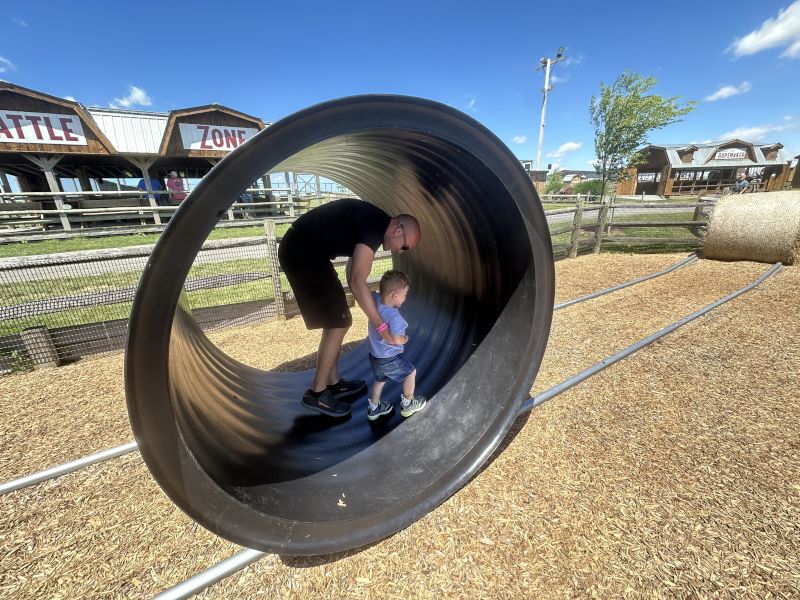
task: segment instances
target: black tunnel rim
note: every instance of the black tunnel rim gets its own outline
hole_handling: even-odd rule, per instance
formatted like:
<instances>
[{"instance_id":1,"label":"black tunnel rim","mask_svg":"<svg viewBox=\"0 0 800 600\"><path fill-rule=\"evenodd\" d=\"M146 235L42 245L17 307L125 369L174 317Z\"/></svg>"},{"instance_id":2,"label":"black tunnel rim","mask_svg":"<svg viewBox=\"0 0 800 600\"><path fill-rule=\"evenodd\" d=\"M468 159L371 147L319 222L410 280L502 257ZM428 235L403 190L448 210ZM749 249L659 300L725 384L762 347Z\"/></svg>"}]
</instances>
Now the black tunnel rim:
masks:
<instances>
[{"instance_id":1,"label":"black tunnel rim","mask_svg":"<svg viewBox=\"0 0 800 600\"><path fill-rule=\"evenodd\" d=\"M368 95L338 99L305 109L276 123L220 162L187 198L165 230L148 261L133 303L126 350L125 377L129 416L143 459L161 487L180 508L209 530L237 543L267 551L292 554L321 554L354 548L378 540L407 526L443 502L472 477L503 440L527 395L527 389L511 402L474 447L434 489L421 489L412 503L404 502L402 508L349 521L326 523L296 523L260 513L230 496L200 468L185 444L168 400L155 407L149 398L169 399L168 359L171 325L183 282L203 242L236 195L215 193L218 189L244 186L252 180L244 164L266 165L263 173L305 148L329 138L365 130L395 128L417 130L446 139L471 139L473 145L466 150L491 149L489 157L475 151L476 155L493 163L499 180L510 190L525 223L531 245L535 284L534 316L526 356L529 369L519 377L531 384L540 364L548 336L533 331L548 332L552 313L553 278L552 253L546 221L533 186L516 158L494 134L467 115L436 102L406 96ZM307 125L308 121L336 122L337 134L323 133ZM161 437L155 442L146 433L158 423ZM304 542L304 531L314 530L313 542Z\"/></svg>"}]
</instances>

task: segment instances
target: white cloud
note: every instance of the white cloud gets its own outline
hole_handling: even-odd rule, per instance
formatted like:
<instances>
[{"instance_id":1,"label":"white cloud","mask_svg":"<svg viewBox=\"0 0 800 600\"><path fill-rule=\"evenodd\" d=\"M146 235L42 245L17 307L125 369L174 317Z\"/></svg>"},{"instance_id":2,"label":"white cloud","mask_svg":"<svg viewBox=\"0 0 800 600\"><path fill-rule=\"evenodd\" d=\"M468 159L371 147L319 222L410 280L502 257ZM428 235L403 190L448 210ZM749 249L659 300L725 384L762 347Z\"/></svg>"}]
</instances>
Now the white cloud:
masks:
<instances>
[{"instance_id":1,"label":"white cloud","mask_svg":"<svg viewBox=\"0 0 800 600\"><path fill-rule=\"evenodd\" d=\"M583 59L583 55L576 56L569 56L564 59L560 64L562 64L567 67L576 64L580 64Z\"/></svg>"},{"instance_id":2,"label":"white cloud","mask_svg":"<svg viewBox=\"0 0 800 600\"><path fill-rule=\"evenodd\" d=\"M724 133L720 136L721 140L736 138L751 142L756 142L763 141L769 133L770 134L796 128L798 125L791 123L775 125L774 124L749 127L740 127Z\"/></svg>"},{"instance_id":3,"label":"white cloud","mask_svg":"<svg viewBox=\"0 0 800 600\"><path fill-rule=\"evenodd\" d=\"M519 144L525 143L527 140L527 136L523 135L518 135L513 137L513 139L514 143Z\"/></svg>"},{"instance_id":4,"label":"white cloud","mask_svg":"<svg viewBox=\"0 0 800 600\"><path fill-rule=\"evenodd\" d=\"M735 40L728 49L737 57L750 55L767 49L786 46L780 57L800 59L800 0L795 0L791 5L779 11L776 17L765 20L758 29L752 31L743 37Z\"/></svg>"},{"instance_id":5,"label":"white cloud","mask_svg":"<svg viewBox=\"0 0 800 600\"><path fill-rule=\"evenodd\" d=\"M752 90L752 86L747 80L736 86L723 86L711 95L705 97L705 100L711 102L746 93Z\"/></svg>"},{"instance_id":6,"label":"white cloud","mask_svg":"<svg viewBox=\"0 0 800 600\"><path fill-rule=\"evenodd\" d=\"M557 170L560 169L561 165L558 163L552 163L551 162L549 171L552 172Z\"/></svg>"},{"instance_id":7,"label":"white cloud","mask_svg":"<svg viewBox=\"0 0 800 600\"><path fill-rule=\"evenodd\" d=\"M563 143L556 151L548 153L547 156L555 158L561 158L568 154L577 150L582 147L582 143L570 142Z\"/></svg>"},{"instance_id":8,"label":"white cloud","mask_svg":"<svg viewBox=\"0 0 800 600\"><path fill-rule=\"evenodd\" d=\"M28 23L23 20L15 17L12 17L11 19L13 23L21 27L28 27Z\"/></svg>"},{"instance_id":9,"label":"white cloud","mask_svg":"<svg viewBox=\"0 0 800 600\"><path fill-rule=\"evenodd\" d=\"M64 96L64 99L75 102L77 100L72 96L67 95L69 96Z\"/></svg>"},{"instance_id":10,"label":"white cloud","mask_svg":"<svg viewBox=\"0 0 800 600\"><path fill-rule=\"evenodd\" d=\"M467 99L466 110L473 113L477 113L478 111L476 106L477 100L475 96L469 94L465 94L465 98Z\"/></svg>"},{"instance_id":11,"label":"white cloud","mask_svg":"<svg viewBox=\"0 0 800 600\"><path fill-rule=\"evenodd\" d=\"M128 108L134 106L150 106L152 102L146 91L135 86L129 86L129 94L123 98L116 98L108 105L113 108Z\"/></svg>"},{"instance_id":12,"label":"white cloud","mask_svg":"<svg viewBox=\"0 0 800 600\"><path fill-rule=\"evenodd\" d=\"M560 77L557 75L551 75L550 80L551 83L555 84L567 82L569 78L567 77Z\"/></svg>"},{"instance_id":13,"label":"white cloud","mask_svg":"<svg viewBox=\"0 0 800 600\"><path fill-rule=\"evenodd\" d=\"M596 166L598 163L597 159L593 159L586 162L587 165L592 168L596 168Z\"/></svg>"},{"instance_id":14,"label":"white cloud","mask_svg":"<svg viewBox=\"0 0 800 600\"><path fill-rule=\"evenodd\" d=\"M16 70L16 66L9 60L1 56L0 57L0 73L6 72L10 70Z\"/></svg>"}]
</instances>

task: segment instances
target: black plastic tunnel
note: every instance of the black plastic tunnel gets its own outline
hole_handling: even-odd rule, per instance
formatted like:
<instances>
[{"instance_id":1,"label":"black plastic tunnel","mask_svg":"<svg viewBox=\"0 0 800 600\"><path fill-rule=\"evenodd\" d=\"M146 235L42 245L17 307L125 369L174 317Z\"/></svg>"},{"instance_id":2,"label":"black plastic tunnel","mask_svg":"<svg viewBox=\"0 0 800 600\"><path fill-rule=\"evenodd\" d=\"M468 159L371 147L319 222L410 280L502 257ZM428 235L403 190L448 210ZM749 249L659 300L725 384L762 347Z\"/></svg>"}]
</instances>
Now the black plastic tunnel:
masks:
<instances>
[{"instance_id":1,"label":"black plastic tunnel","mask_svg":"<svg viewBox=\"0 0 800 600\"><path fill-rule=\"evenodd\" d=\"M370 95L333 100L298 112L267 128L216 165L183 203L162 234L145 269L133 305L127 344L125 377L129 416L142 456L160 486L179 507L207 529L243 546L288 555L313 555L356 548L403 529L444 501L469 480L499 445L528 397L547 342L552 314L554 278L550 236L539 198L519 161L499 139L474 119L442 104L413 97ZM304 411L299 401L313 373L264 372L235 361L206 338L180 299L183 284L199 250L220 217L250 183L270 171L310 172L335 180L390 214L411 213L421 222L422 243L412 252L394 256L394 266L407 272L413 286L401 312L409 323L407 355L417 368L417 391L430 399L426 410L406 420L396 412L385 421L369 422L365 417L367 396L353 400L351 418L338 420ZM342 375L372 381L365 343L341 358ZM387 385L382 394L396 403L400 388Z\"/></svg>"}]
</instances>

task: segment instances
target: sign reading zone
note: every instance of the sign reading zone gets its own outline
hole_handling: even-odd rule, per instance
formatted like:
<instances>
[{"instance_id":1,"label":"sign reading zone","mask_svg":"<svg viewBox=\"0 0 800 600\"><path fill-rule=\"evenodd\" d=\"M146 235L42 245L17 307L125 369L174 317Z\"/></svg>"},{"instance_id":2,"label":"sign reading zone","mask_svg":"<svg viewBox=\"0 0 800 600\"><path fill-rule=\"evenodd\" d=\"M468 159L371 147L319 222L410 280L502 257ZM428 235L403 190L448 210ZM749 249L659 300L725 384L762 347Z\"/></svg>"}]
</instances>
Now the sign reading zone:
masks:
<instances>
[{"instance_id":1,"label":"sign reading zone","mask_svg":"<svg viewBox=\"0 0 800 600\"><path fill-rule=\"evenodd\" d=\"M233 150L258 133L258 129L226 126L183 123L179 123L180 133L184 149L193 150L204 150L223 151L227 152Z\"/></svg>"}]
</instances>

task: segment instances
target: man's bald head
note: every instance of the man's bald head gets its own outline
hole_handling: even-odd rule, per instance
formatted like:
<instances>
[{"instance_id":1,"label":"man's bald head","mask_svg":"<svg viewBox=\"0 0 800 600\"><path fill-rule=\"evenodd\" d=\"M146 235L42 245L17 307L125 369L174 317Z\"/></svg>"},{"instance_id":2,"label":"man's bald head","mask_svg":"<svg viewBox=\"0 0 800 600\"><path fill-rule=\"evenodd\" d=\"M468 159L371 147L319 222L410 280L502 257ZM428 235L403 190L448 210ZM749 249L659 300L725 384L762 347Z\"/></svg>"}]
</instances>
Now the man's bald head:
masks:
<instances>
[{"instance_id":1,"label":"man's bald head","mask_svg":"<svg viewBox=\"0 0 800 600\"><path fill-rule=\"evenodd\" d=\"M385 250L396 252L402 252L413 249L419 244L421 237L421 231L419 223L414 216L407 214L401 214L392 218L384 236L384 241L383 246Z\"/></svg>"}]
</instances>

